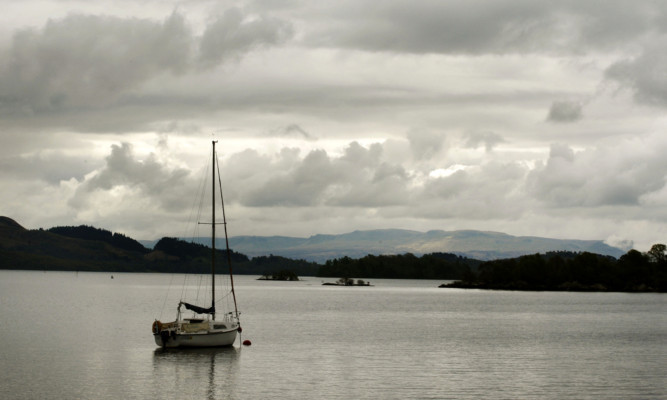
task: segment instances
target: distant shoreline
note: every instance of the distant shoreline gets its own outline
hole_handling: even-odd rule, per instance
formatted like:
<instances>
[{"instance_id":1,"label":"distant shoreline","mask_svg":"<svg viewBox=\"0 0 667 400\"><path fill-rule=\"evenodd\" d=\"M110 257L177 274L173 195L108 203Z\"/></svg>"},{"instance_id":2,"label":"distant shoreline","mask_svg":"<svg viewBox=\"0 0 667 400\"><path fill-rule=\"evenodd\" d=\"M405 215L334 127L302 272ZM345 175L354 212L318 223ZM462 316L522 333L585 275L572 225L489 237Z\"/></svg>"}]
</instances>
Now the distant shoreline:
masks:
<instances>
[{"instance_id":1,"label":"distant shoreline","mask_svg":"<svg viewBox=\"0 0 667 400\"><path fill-rule=\"evenodd\" d=\"M491 284L472 282L457 281L449 283L442 284L437 287L442 288L471 289L487 290L506 291L553 292L603 292L608 293L612 292L623 293L666 293L664 292L643 284L632 287L627 290L620 290L616 288L611 289L601 284L595 284L585 285L578 282L567 282L554 287L549 287L542 285L530 285L525 282L515 282L504 284Z\"/></svg>"}]
</instances>

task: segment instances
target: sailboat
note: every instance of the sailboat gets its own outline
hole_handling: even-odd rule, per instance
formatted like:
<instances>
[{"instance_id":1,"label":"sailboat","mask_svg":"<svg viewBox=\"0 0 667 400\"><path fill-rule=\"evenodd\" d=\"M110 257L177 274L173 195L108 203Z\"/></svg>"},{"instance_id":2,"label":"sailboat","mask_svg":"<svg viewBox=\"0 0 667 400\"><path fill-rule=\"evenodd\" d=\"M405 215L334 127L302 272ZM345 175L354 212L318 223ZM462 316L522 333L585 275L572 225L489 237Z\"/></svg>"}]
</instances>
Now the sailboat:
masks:
<instances>
[{"instance_id":1,"label":"sailboat","mask_svg":"<svg viewBox=\"0 0 667 400\"><path fill-rule=\"evenodd\" d=\"M164 348L185 347L213 347L232 346L241 330L234 286L231 260L224 207L224 201L221 199L226 247L230 281L231 295L233 299L234 309L226 313L216 313L215 276L215 257L216 253L215 240L216 223L215 218L216 198L215 194L216 184L216 174L217 158L215 148L217 141L212 141L212 195L211 230L211 245L212 249L211 264L211 303L210 307L192 304L182 300L178 303L176 320L164 323L156 319L152 325L152 331L156 345ZM185 318L183 308L192 311L192 317ZM222 190L220 194L222 199Z\"/></svg>"}]
</instances>

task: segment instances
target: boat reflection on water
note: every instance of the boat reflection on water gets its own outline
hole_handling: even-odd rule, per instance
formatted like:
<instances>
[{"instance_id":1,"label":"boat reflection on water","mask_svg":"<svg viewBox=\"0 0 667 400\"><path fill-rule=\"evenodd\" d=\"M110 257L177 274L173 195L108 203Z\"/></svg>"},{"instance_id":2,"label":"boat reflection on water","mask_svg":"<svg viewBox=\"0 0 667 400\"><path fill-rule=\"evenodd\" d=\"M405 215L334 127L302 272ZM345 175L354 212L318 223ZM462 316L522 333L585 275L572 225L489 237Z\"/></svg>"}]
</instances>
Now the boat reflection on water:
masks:
<instances>
[{"instance_id":1,"label":"boat reflection on water","mask_svg":"<svg viewBox=\"0 0 667 400\"><path fill-rule=\"evenodd\" d=\"M241 349L234 347L223 347L221 348L179 348L175 349L165 348L159 348L154 351L153 360L153 369L159 388L155 387L155 393L171 394L176 393L187 393L187 397L212 399L227 398L237 398L237 392L238 386L236 382Z\"/></svg>"}]
</instances>

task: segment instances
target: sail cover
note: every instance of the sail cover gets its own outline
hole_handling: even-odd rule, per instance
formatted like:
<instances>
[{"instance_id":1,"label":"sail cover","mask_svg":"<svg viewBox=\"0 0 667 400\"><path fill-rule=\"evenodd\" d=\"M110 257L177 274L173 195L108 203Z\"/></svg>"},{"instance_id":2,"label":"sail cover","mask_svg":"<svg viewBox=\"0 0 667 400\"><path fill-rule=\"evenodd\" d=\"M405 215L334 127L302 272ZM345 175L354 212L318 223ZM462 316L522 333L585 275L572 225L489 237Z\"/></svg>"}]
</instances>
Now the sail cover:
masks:
<instances>
[{"instance_id":1,"label":"sail cover","mask_svg":"<svg viewBox=\"0 0 667 400\"><path fill-rule=\"evenodd\" d=\"M214 306L207 308L201 307L184 302L181 303L187 308L185 309L187 309L195 312L201 314L214 314L215 312L215 308Z\"/></svg>"}]
</instances>

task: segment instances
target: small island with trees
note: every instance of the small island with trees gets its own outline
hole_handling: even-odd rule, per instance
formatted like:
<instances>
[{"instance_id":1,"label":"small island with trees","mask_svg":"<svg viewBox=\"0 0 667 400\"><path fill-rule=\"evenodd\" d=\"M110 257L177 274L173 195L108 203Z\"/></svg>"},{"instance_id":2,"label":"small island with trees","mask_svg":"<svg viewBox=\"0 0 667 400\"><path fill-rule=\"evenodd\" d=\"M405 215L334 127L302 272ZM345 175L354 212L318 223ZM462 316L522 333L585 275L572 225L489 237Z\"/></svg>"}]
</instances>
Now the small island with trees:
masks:
<instances>
[{"instance_id":1,"label":"small island with trees","mask_svg":"<svg viewBox=\"0 0 667 400\"><path fill-rule=\"evenodd\" d=\"M323 283L323 285L328 286L373 286L369 282L365 282L365 281L361 279L355 280L351 278L344 278L344 277L339 279L335 282L327 282Z\"/></svg>"},{"instance_id":2,"label":"small island with trees","mask_svg":"<svg viewBox=\"0 0 667 400\"><path fill-rule=\"evenodd\" d=\"M290 281L300 281L299 277L293 271L284 269L276 272L265 273L257 280L267 280Z\"/></svg>"}]
</instances>

